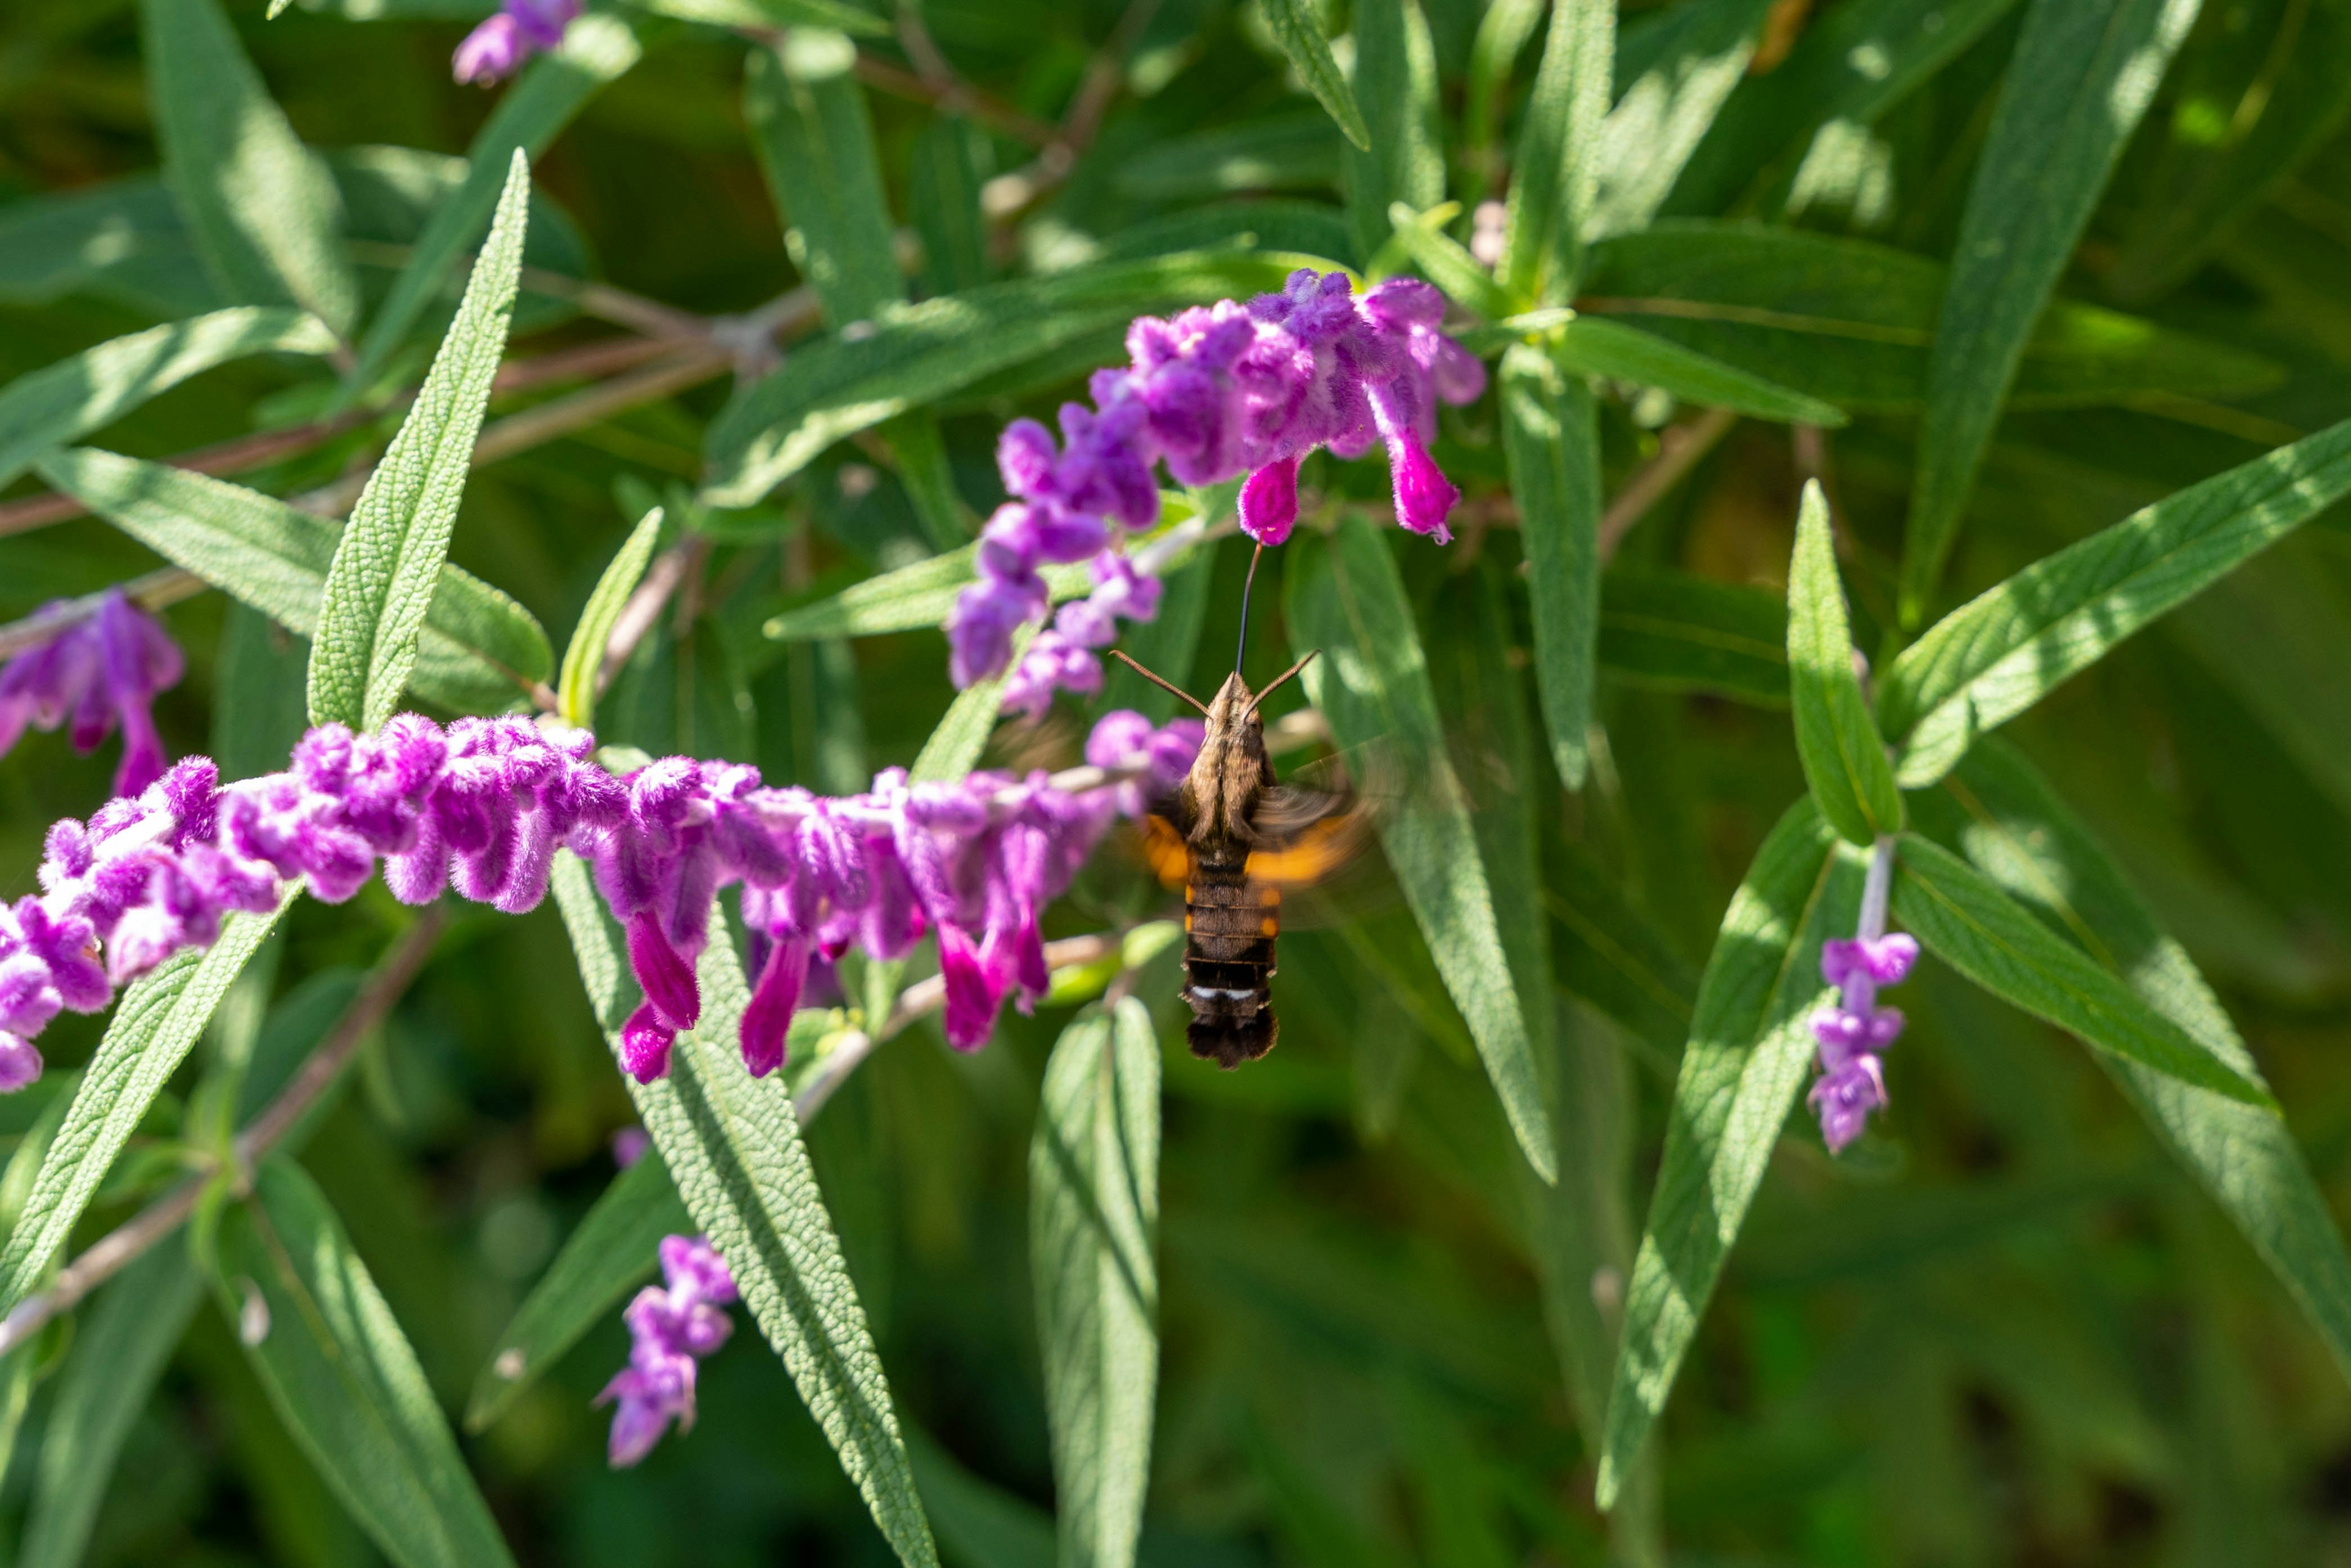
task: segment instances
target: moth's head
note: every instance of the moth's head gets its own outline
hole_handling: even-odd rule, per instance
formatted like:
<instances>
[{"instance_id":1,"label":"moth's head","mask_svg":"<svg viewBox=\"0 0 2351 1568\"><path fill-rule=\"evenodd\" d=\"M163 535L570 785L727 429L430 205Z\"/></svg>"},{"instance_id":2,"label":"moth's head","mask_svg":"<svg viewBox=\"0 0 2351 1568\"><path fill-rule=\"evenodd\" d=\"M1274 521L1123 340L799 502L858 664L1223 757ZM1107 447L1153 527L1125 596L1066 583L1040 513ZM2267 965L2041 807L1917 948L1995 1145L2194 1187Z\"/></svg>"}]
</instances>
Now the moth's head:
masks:
<instances>
[{"instance_id":1,"label":"moth's head","mask_svg":"<svg viewBox=\"0 0 2351 1568\"><path fill-rule=\"evenodd\" d=\"M1243 733L1261 737L1263 721L1252 707L1254 695L1237 671L1227 678L1209 706L1207 717L1207 730L1211 737L1225 737L1238 739Z\"/></svg>"}]
</instances>

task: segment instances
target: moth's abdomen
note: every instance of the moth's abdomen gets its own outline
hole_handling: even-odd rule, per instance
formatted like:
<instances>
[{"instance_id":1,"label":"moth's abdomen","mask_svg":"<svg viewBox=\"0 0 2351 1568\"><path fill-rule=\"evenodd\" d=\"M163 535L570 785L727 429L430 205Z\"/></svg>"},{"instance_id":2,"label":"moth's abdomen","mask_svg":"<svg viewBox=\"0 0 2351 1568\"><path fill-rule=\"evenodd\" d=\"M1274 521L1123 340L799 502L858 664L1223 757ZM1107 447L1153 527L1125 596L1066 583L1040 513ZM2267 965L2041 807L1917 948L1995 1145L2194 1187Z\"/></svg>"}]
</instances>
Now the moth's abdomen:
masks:
<instances>
[{"instance_id":1,"label":"moth's abdomen","mask_svg":"<svg viewBox=\"0 0 2351 1568\"><path fill-rule=\"evenodd\" d=\"M1279 892L1249 882L1243 862L1221 867L1203 861L1194 863L1186 891L1186 984L1183 994L1194 1015L1187 1032L1192 1053L1229 1069L1263 1056L1274 1046L1279 1028L1270 1000L1279 924Z\"/></svg>"}]
</instances>

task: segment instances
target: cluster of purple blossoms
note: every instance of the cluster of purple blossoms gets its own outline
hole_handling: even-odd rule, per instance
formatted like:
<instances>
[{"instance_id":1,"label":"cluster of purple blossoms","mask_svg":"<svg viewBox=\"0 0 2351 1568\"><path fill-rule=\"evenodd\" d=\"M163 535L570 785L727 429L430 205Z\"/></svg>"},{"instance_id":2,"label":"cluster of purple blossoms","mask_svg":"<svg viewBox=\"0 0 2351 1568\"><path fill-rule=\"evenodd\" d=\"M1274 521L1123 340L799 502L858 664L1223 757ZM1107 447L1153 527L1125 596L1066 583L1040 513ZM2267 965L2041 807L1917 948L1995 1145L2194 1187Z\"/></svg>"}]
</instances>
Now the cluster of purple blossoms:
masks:
<instances>
[{"instance_id":1,"label":"cluster of purple blossoms","mask_svg":"<svg viewBox=\"0 0 2351 1568\"><path fill-rule=\"evenodd\" d=\"M666 1287L646 1286L622 1314L633 1338L628 1365L606 1385L596 1404L616 1404L608 1446L609 1463L618 1468L641 1462L676 1421L682 1432L694 1422L698 1359L715 1353L731 1334L732 1322L724 1309L738 1298L736 1286L726 1263L705 1239L673 1235L663 1239L658 1250Z\"/></svg>"},{"instance_id":2,"label":"cluster of purple blossoms","mask_svg":"<svg viewBox=\"0 0 2351 1568\"><path fill-rule=\"evenodd\" d=\"M40 1071L31 1040L59 1009L100 1010L117 988L182 948L210 946L229 912L271 910L296 877L329 904L352 897L383 860L386 884L402 902L422 905L453 884L462 896L519 914L543 898L559 846L581 855L626 936L629 958L646 997L623 1029L623 1067L643 1082L664 1074L674 1037L700 1019L695 962L705 944L713 896L739 882L757 981L738 1033L746 1066L757 1075L775 1071L812 956L831 960L854 943L877 958L895 958L935 928L945 979L946 1035L962 1050L984 1042L1008 991L1030 1005L1047 988L1040 919L1120 810L1139 811L1143 793L1115 773L1065 789L1044 774L974 773L955 783L918 784L892 768L864 794L837 799L762 785L753 767L671 757L617 779L592 762L593 737L513 717L460 719L445 727L403 714L372 736L323 725L303 737L287 771L223 787L209 758L185 758L142 792L50 829L38 894L0 912L0 1083L19 1088ZM1107 715L1089 742L1089 763L1171 788L1198 747L1197 725L1156 730L1137 715Z\"/></svg>"},{"instance_id":3,"label":"cluster of purple blossoms","mask_svg":"<svg viewBox=\"0 0 2351 1568\"><path fill-rule=\"evenodd\" d=\"M1262 545L1283 543L1296 519L1298 463L1318 445L1352 459L1384 443L1391 464L1396 519L1406 528L1447 541L1446 520L1459 494L1429 457L1437 402L1467 403L1484 389L1484 366L1441 330L1443 295L1424 281L1396 277L1355 296L1346 274L1297 271L1280 292L1134 321L1127 336L1131 364L1096 372L1089 386L1095 406L1062 405L1061 443L1036 421L1015 421L999 440L998 464L1010 500L987 521L978 551L979 580L960 596L948 623L954 679L960 687L999 672L1009 661L1016 630L1044 616L1050 599L1040 566L1092 560L1096 589L1088 600L1065 606L1031 644L1007 694L1007 707L1037 712L1058 685L1093 693L1102 680L1093 652L1113 639L1115 617L1149 620L1157 597L1111 547L1112 520L1137 532L1154 525L1160 510L1154 465L1163 458L1178 482L1198 486L1248 476L1239 498L1241 528Z\"/></svg>"},{"instance_id":4,"label":"cluster of purple blossoms","mask_svg":"<svg viewBox=\"0 0 2351 1568\"><path fill-rule=\"evenodd\" d=\"M503 0L502 8L468 34L452 56L453 76L457 82L491 85L510 76L533 55L558 47L569 24L580 14L580 0Z\"/></svg>"},{"instance_id":5,"label":"cluster of purple blossoms","mask_svg":"<svg viewBox=\"0 0 2351 1568\"><path fill-rule=\"evenodd\" d=\"M1833 1154L1841 1152L1861 1135L1870 1113L1888 1103L1880 1056L1902 1033L1906 1019L1899 1009L1876 1005L1877 989L1904 981L1915 964L1920 948L1912 936L1885 931L1892 859L1890 841L1882 840L1872 860L1855 937L1823 942L1820 965L1824 980L1840 990L1836 1006L1813 1021L1820 1070L1807 1101L1818 1115L1824 1143Z\"/></svg>"},{"instance_id":6,"label":"cluster of purple blossoms","mask_svg":"<svg viewBox=\"0 0 2351 1568\"><path fill-rule=\"evenodd\" d=\"M142 791L163 772L168 758L152 717L152 699L181 680L185 666L182 653L163 629L117 589L107 591L94 613L73 622L51 639L16 656L0 672L0 755L11 749L27 725L50 732L70 720L70 738L77 751L89 753L120 724L125 745L113 788L118 796ZM44 607L43 615L63 611L64 601Z\"/></svg>"}]
</instances>

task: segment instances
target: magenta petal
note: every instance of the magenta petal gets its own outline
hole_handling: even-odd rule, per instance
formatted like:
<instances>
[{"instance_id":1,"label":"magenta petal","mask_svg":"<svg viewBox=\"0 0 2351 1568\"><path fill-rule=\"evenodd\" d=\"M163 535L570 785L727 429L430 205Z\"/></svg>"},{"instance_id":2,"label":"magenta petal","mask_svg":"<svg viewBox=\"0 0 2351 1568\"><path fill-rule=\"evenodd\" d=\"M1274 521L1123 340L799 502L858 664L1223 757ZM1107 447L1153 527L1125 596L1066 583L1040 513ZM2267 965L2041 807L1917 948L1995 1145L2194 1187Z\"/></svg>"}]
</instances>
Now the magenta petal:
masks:
<instances>
[{"instance_id":1,"label":"magenta petal","mask_svg":"<svg viewBox=\"0 0 2351 1568\"><path fill-rule=\"evenodd\" d=\"M1396 434L1389 444L1395 511L1398 522L1409 531L1433 536L1438 544L1450 542L1446 520L1459 497L1459 490L1447 480L1413 432L1406 430Z\"/></svg>"},{"instance_id":2,"label":"magenta petal","mask_svg":"<svg viewBox=\"0 0 2351 1568\"><path fill-rule=\"evenodd\" d=\"M977 946L959 926L943 923L939 927L939 955L945 996L944 1028L949 1044L967 1052L984 1044L992 1031L1001 998L1001 988L992 983Z\"/></svg>"},{"instance_id":3,"label":"magenta petal","mask_svg":"<svg viewBox=\"0 0 2351 1568\"><path fill-rule=\"evenodd\" d=\"M784 1064L789 1025L806 978L810 954L808 939L795 936L776 940L769 953L739 1025L739 1041L746 1067L754 1078L765 1076Z\"/></svg>"},{"instance_id":4,"label":"magenta petal","mask_svg":"<svg viewBox=\"0 0 2351 1568\"><path fill-rule=\"evenodd\" d=\"M628 948L631 965L645 993L646 1000L674 1032L691 1029L698 1022L700 1004L697 984L692 968L662 933L657 917L648 913L635 916L628 924Z\"/></svg>"},{"instance_id":5,"label":"magenta petal","mask_svg":"<svg viewBox=\"0 0 2351 1568\"><path fill-rule=\"evenodd\" d=\"M664 1076L668 1071L669 1058L676 1032L663 1021L650 1002L639 1005L625 1022L622 1032L621 1053L622 1068L640 1083L649 1083Z\"/></svg>"},{"instance_id":6,"label":"magenta petal","mask_svg":"<svg viewBox=\"0 0 2351 1568\"><path fill-rule=\"evenodd\" d=\"M1238 501L1239 526L1244 533L1261 545L1279 546L1288 539L1298 513L1297 476L1300 458L1293 455L1267 464L1250 475L1240 490Z\"/></svg>"}]
</instances>

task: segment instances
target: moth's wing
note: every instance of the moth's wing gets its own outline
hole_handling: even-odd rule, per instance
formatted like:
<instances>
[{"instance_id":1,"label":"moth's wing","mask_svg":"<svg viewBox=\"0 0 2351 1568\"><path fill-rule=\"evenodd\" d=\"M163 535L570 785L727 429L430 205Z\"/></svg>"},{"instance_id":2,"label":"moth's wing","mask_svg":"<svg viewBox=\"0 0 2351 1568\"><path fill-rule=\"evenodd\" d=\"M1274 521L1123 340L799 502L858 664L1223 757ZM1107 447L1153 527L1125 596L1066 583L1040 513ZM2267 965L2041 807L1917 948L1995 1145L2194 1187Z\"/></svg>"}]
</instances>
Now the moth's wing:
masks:
<instances>
[{"instance_id":1,"label":"moth's wing","mask_svg":"<svg viewBox=\"0 0 2351 1568\"><path fill-rule=\"evenodd\" d=\"M1189 883L1191 854L1181 832L1168 818L1155 812L1143 819L1138 846L1145 862L1165 887L1179 891Z\"/></svg>"}]
</instances>

